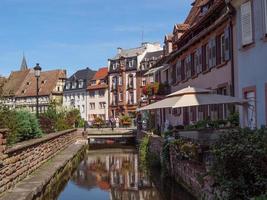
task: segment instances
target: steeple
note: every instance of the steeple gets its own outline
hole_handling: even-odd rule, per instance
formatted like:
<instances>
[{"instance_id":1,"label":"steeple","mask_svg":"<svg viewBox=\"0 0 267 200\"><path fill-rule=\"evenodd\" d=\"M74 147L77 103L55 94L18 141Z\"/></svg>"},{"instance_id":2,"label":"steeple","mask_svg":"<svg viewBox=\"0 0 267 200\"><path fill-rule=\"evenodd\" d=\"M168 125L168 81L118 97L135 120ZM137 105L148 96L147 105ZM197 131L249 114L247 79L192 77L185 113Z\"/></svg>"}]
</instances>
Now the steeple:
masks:
<instances>
[{"instance_id":1,"label":"steeple","mask_svg":"<svg viewBox=\"0 0 267 200\"><path fill-rule=\"evenodd\" d=\"M23 53L23 57L20 70L23 71L23 70L27 70L28 68L25 56L24 55Z\"/></svg>"}]
</instances>

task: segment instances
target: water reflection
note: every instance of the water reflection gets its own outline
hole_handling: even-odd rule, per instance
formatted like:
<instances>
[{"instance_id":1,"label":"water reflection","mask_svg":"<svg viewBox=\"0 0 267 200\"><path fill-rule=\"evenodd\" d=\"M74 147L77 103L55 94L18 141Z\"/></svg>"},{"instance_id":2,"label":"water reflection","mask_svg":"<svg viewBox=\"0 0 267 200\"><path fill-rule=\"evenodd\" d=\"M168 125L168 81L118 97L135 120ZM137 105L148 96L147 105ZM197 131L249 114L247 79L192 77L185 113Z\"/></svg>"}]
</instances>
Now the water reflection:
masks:
<instances>
[{"instance_id":1,"label":"water reflection","mask_svg":"<svg viewBox=\"0 0 267 200\"><path fill-rule=\"evenodd\" d=\"M159 200L166 199L162 193L158 191L153 183L138 167L138 155L134 149L108 149L104 150L90 150L73 174L71 179L68 183L64 190L60 195L58 199L63 200L77 199L81 200L86 199L98 199L105 200L103 199L118 200ZM177 197L178 198L171 197L171 199L185 199ZM190 200L193 198L185 198ZM169 195L167 199L170 199Z\"/></svg>"}]
</instances>

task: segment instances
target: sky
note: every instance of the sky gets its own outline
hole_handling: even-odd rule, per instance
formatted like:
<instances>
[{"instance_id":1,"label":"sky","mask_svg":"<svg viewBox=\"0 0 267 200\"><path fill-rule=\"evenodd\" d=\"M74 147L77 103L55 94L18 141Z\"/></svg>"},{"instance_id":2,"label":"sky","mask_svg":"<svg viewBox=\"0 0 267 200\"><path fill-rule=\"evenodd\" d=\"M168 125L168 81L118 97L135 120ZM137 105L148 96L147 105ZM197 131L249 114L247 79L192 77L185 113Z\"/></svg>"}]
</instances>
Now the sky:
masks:
<instances>
[{"instance_id":1,"label":"sky","mask_svg":"<svg viewBox=\"0 0 267 200\"><path fill-rule=\"evenodd\" d=\"M29 67L34 67L36 63L40 63L43 70L60 69L67 69L68 75L70 75L79 69L89 67L96 70L101 67L106 66L108 58L112 58L116 53L118 47L125 48L133 48L141 45L143 32L143 42L158 42L163 43L165 34L172 32L175 23L182 23L185 19L190 9L193 0L0 0L0 75L8 76L11 71L19 70L23 54L24 53Z\"/></svg>"}]
</instances>

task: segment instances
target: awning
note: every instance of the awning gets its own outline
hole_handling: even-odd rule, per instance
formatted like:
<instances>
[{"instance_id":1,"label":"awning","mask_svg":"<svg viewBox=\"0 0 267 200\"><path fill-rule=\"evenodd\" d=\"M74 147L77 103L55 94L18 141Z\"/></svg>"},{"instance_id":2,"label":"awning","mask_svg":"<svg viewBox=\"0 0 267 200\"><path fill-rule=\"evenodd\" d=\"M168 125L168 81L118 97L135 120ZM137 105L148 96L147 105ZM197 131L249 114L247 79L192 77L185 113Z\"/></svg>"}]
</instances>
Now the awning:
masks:
<instances>
[{"instance_id":1,"label":"awning","mask_svg":"<svg viewBox=\"0 0 267 200\"><path fill-rule=\"evenodd\" d=\"M159 67L153 68L147 71L144 75L150 75L155 73L161 69L165 67L166 66L161 66Z\"/></svg>"},{"instance_id":2,"label":"awning","mask_svg":"<svg viewBox=\"0 0 267 200\"><path fill-rule=\"evenodd\" d=\"M162 100L148 105L137 109L137 111L148 110L150 110L162 108L169 108L175 106L175 105L177 102L181 97L179 95L178 97L174 97L168 98Z\"/></svg>"},{"instance_id":3,"label":"awning","mask_svg":"<svg viewBox=\"0 0 267 200\"><path fill-rule=\"evenodd\" d=\"M188 107L205 105L224 104L237 104L241 105L248 102L246 101L248 100L238 98L236 97L229 96L216 94L211 93L211 90L202 89L198 88L189 87L184 89L183 89L169 95L164 99L155 103L143 107L138 109L138 111L165 108L177 108Z\"/></svg>"}]
</instances>

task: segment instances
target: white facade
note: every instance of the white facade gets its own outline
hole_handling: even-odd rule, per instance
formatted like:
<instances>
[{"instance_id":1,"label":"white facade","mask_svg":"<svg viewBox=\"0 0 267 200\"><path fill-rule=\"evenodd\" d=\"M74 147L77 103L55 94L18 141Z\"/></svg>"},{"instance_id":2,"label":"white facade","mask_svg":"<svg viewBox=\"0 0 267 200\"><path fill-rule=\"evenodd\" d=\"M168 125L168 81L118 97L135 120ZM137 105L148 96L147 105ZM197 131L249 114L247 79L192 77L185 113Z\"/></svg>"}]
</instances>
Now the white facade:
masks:
<instances>
[{"instance_id":1,"label":"white facade","mask_svg":"<svg viewBox=\"0 0 267 200\"><path fill-rule=\"evenodd\" d=\"M87 118L88 116L88 121L92 121L97 117L99 117L105 120L108 120L108 88L103 88L105 89L101 89L91 90L87 92L87 112L88 110Z\"/></svg>"},{"instance_id":2,"label":"white facade","mask_svg":"<svg viewBox=\"0 0 267 200\"><path fill-rule=\"evenodd\" d=\"M74 91L64 92L63 101L63 106L67 108L74 108L79 110L82 118L85 120L88 120L87 116L87 109L86 111L87 105L87 100L86 102L87 95L85 90L80 90L82 91Z\"/></svg>"}]
</instances>

